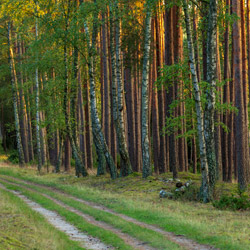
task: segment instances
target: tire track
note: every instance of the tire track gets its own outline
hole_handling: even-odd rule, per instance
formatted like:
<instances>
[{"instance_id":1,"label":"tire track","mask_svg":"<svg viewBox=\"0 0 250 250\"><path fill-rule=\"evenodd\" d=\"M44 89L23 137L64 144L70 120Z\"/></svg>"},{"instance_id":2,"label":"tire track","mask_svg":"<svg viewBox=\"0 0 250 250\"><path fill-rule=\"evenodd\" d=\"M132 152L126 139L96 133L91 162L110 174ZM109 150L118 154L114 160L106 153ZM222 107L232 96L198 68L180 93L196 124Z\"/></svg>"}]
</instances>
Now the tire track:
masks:
<instances>
[{"instance_id":1,"label":"tire track","mask_svg":"<svg viewBox=\"0 0 250 250\"><path fill-rule=\"evenodd\" d=\"M177 244L186 249L193 250L217 250L217 248L208 245L200 244L191 239L188 238L183 235L177 235L171 232L168 232L159 227L139 221L133 218L123 214L114 211L104 206L97 204L96 203L87 201L83 199L77 198L60 190L61 189L54 188L44 185L28 181L26 181L16 178L8 176L8 178L22 182L29 185L44 188L46 189L65 196L65 197L70 198L81 203L94 208L100 210L104 211L110 214L118 216L126 221L134 223L136 225L143 227L161 234L165 236L167 240L171 241Z\"/></svg>"},{"instance_id":2,"label":"tire track","mask_svg":"<svg viewBox=\"0 0 250 250\"><path fill-rule=\"evenodd\" d=\"M46 194L44 194L32 189L21 185L16 183L13 183L3 178L0 178L2 181L28 190L33 192L38 193L54 202L56 204L66 209L71 212L76 214L83 218L84 220L93 225L112 232L122 239L126 244L131 246L135 249L142 250L154 250L156 249L152 247L147 245L146 242L144 242L140 241L133 237L110 225L104 222L95 220L95 218L80 211L56 199Z\"/></svg>"},{"instance_id":3,"label":"tire track","mask_svg":"<svg viewBox=\"0 0 250 250\"><path fill-rule=\"evenodd\" d=\"M33 210L39 213L46 218L48 222L60 231L63 232L68 235L71 240L79 242L82 247L93 250L103 250L114 249L113 247L109 246L107 246L98 239L91 236L85 234L81 232L75 227L71 224L65 221L61 216L54 212L50 210L44 208L37 203L28 199L28 198L17 191L7 189L6 187L1 184L0 183L0 188L10 192L17 196L18 197L23 201Z\"/></svg>"}]
</instances>

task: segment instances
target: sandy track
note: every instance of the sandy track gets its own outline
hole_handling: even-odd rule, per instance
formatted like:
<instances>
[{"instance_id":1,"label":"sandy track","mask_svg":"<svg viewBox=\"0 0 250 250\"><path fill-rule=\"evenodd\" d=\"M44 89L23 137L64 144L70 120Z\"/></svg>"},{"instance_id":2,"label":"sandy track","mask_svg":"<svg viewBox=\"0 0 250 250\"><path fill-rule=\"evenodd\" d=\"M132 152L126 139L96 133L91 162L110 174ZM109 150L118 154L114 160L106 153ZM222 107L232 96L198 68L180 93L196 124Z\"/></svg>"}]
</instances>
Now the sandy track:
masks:
<instances>
[{"instance_id":1,"label":"sandy track","mask_svg":"<svg viewBox=\"0 0 250 250\"><path fill-rule=\"evenodd\" d=\"M159 233L165 236L167 240L171 241L177 244L186 249L193 250L216 250L216 248L208 245L199 244L193 240L189 239L182 235L177 235L171 232L168 232L159 227L139 221L133 218L123 214L119 213L116 212L104 206L91 202L87 201L83 199L77 198L62 191L58 189L54 188L28 181L26 181L16 178L8 176L8 178L22 182L26 184L32 185L38 187L44 188L59 194L62 194L67 197L84 204L92 207L120 217L121 218L129 222L131 222L137 225L151 230Z\"/></svg>"},{"instance_id":2,"label":"sandy track","mask_svg":"<svg viewBox=\"0 0 250 250\"><path fill-rule=\"evenodd\" d=\"M47 209L44 208L37 203L32 201L25 196L23 195L19 192L11 190L9 190L2 185L0 183L0 188L1 188L10 192L17 196L21 199L33 210L39 213L45 217L49 223L53 225L54 227L68 235L71 240L80 242L80 245L85 248L95 250L103 250L114 249L113 247L109 246L107 246L104 244L98 239L80 232L77 228L67 222L60 216L56 213Z\"/></svg>"}]
</instances>

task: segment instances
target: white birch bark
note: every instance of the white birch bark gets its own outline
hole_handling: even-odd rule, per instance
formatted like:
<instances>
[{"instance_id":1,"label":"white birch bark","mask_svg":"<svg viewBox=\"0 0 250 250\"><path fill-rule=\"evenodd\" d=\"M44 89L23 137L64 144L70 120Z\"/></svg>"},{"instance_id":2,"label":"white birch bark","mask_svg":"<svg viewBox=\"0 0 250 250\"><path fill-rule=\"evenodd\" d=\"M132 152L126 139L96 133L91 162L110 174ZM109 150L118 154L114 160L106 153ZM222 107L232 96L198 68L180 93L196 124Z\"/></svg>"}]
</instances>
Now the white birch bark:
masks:
<instances>
[{"instance_id":1,"label":"white birch bark","mask_svg":"<svg viewBox=\"0 0 250 250\"><path fill-rule=\"evenodd\" d=\"M202 107L201 102L201 97L198 80L197 75L195 58L193 42L191 32L191 27L189 14L187 0L182 0L185 17L186 30L187 36L189 56L190 66L192 77L192 82L194 90L194 95L196 111L197 119L197 127L199 143L200 155L201 165L202 179L201 192L201 196L203 200L204 203L208 202L210 198L209 185L208 165L206 151L206 146L204 132L204 120Z\"/></svg>"},{"instance_id":2,"label":"white birch bark","mask_svg":"<svg viewBox=\"0 0 250 250\"><path fill-rule=\"evenodd\" d=\"M121 67L121 52L120 25L120 21L118 15L118 3L116 0L115 3L111 2L109 6L110 8L110 40L111 54L112 76L112 91L113 113L116 130L117 138L118 140L119 152L121 156L121 176L125 176L129 175L132 171L132 167L130 161L126 141L125 134L124 117L123 112L124 98L124 86L122 78ZM115 37L115 43L113 42ZM115 35L113 34L115 30Z\"/></svg>"},{"instance_id":3,"label":"white birch bark","mask_svg":"<svg viewBox=\"0 0 250 250\"><path fill-rule=\"evenodd\" d=\"M35 99L36 109L36 136L37 150L38 166L38 168L39 173L42 167L42 156L41 147L40 128L40 120L39 101L39 80L38 65L36 65L35 74L35 79L36 95ZM35 25L35 36L36 42L38 39L38 20L36 16ZM36 64L38 64L38 57L36 54ZM36 2L36 13L37 11L37 0Z\"/></svg>"},{"instance_id":4,"label":"white birch bark","mask_svg":"<svg viewBox=\"0 0 250 250\"><path fill-rule=\"evenodd\" d=\"M143 173L143 177L146 178L151 174L150 149L149 144L149 130L148 126L149 122L149 116L148 118L149 112L148 113L149 105L149 58L150 54L151 34L151 21L152 17L151 8L149 4L149 0L146 3L146 8L145 31L144 49L143 58L143 70L142 74L141 101L141 117L142 145L142 154L143 170L142 168Z\"/></svg>"},{"instance_id":5,"label":"white birch bark","mask_svg":"<svg viewBox=\"0 0 250 250\"><path fill-rule=\"evenodd\" d=\"M9 59L9 63L11 79L12 93L13 103L14 115L15 125L16 135L17 145L19 157L19 165L22 166L24 165L24 156L22 144L21 139L20 128L20 124L18 111L18 107L17 100L18 100L17 93L17 82L15 68L14 60L13 51L11 43L11 24L12 23L8 22L8 47Z\"/></svg>"},{"instance_id":6,"label":"white birch bark","mask_svg":"<svg viewBox=\"0 0 250 250\"><path fill-rule=\"evenodd\" d=\"M97 29L95 20L93 26L92 43L91 45L89 30L87 23L84 20L84 28L87 42L88 54L88 69L90 85L90 99L91 111L92 129L93 135L95 139L95 142L103 152L110 171L111 177L113 179L117 178L117 174L116 167L114 163L113 159L110 153L103 134L100 121L97 110L96 98L96 94L95 73L95 62L94 64L95 57L96 35ZM95 19L97 18L96 16Z\"/></svg>"},{"instance_id":7,"label":"white birch bark","mask_svg":"<svg viewBox=\"0 0 250 250\"><path fill-rule=\"evenodd\" d=\"M207 157L209 173L210 192L212 192L215 184L216 178L216 163L215 144L215 140L214 136L215 132L215 123L214 119L215 109L215 99L217 68L216 62L217 58L216 56L217 26L217 10L218 0L210 0L208 20L207 35L207 81L209 84L205 94L206 94L206 103L204 115L204 126L206 146Z\"/></svg>"}]
</instances>

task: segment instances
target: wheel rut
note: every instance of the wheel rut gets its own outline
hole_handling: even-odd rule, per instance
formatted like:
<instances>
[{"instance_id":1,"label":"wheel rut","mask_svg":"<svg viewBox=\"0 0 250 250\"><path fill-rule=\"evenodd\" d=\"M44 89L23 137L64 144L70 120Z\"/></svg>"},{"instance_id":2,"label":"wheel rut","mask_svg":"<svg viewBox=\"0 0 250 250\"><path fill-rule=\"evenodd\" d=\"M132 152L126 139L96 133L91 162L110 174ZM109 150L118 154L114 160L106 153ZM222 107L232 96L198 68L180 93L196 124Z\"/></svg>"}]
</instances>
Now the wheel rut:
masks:
<instances>
[{"instance_id":1,"label":"wheel rut","mask_svg":"<svg viewBox=\"0 0 250 250\"><path fill-rule=\"evenodd\" d=\"M88 235L81 232L75 227L64 220L61 216L54 212L50 210L44 208L37 203L29 199L18 191L10 190L6 188L1 184L0 183L0 188L10 192L17 196L18 197L22 200L33 210L39 213L46 218L48 222L60 231L61 231L68 235L71 240L79 242L82 247L93 250L108 250L108 249L112 250L115 249L111 246L108 246L104 244L98 239Z\"/></svg>"},{"instance_id":2,"label":"wheel rut","mask_svg":"<svg viewBox=\"0 0 250 250\"><path fill-rule=\"evenodd\" d=\"M47 189L56 193L64 195L66 197L79 202L86 205L106 212L120 217L121 218L129 222L131 222L137 225L151 230L161 234L165 236L167 240L171 241L177 244L186 249L193 250L218 250L218 249L212 246L197 243L197 242L188 238L183 235L177 235L171 232L168 232L157 226L145 223L123 214L113 211L113 210L101 205L78 198L74 196L70 195L59 189L36 183L28 181L26 181L16 178L8 176L8 178L25 183L26 184Z\"/></svg>"},{"instance_id":3,"label":"wheel rut","mask_svg":"<svg viewBox=\"0 0 250 250\"><path fill-rule=\"evenodd\" d=\"M83 218L86 221L91 224L103 229L110 231L115 234L123 240L126 244L131 246L135 249L142 250L156 250L156 249L150 246L145 242L140 241L133 237L125 233L124 233L120 230L106 223L101 221L97 221L95 218L80 211L56 199L46 194L41 193L27 187L25 187L16 183L13 183L5 179L1 178L0 179L5 182L28 190L34 192L38 193L54 202L56 204L66 209L71 212L76 214ZM111 248L107 248L105 249L109 249Z\"/></svg>"}]
</instances>

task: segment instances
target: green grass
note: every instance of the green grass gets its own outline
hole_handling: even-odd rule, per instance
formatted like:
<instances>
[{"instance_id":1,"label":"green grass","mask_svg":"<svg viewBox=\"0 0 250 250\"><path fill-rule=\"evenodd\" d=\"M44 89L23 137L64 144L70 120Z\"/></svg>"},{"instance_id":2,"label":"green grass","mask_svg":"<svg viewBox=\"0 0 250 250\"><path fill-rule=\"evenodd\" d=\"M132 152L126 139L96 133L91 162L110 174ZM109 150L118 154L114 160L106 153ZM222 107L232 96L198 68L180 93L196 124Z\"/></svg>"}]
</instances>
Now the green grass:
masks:
<instances>
[{"instance_id":1,"label":"green grass","mask_svg":"<svg viewBox=\"0 0 250 250\"><path fill-rule=\"evenodd\" d=\"M151 224L155 224L168 231L184 235L195 240L200 243L209 244L221 249L232 250L244 250L250 248L250 216L250 212L243 212L221 211L213 208L211 204L203 204L196 202L190 202L176 201L158 198L158 192L142 192L137 196L137 192L133 192L128 195L126 190L123 194L120 190L127 187L122 187L126 182L130 189L139 189L136 185L137 177L130 177L124 180L120 179L115 181L111 181L106 179L90 177L78 179L70 176L65 175L47 174L39 177L34 170L27 169L23 170L15 168L0 168L0 174L12 176L57 188L74 196L106 206L116 211L132 217L138 220ZM107 190L107 185L115 187L115 185L119 186L117 194L114 187L112 191ZM147 180L146 185L154 184L154 180ZM193 180L200 177L192 176ZM189 179L189 173L184 179ZM104 182L108 182L103 189ZM231 188L236 186L234 185L228 187ZM142 185L142 180L138 185Z\"/></svg>"},{"instance_id":2,"label":"green grass","mask_svg":"<svg viewBox=\"0 0 250 250\"><path fill-rule=\"evenodd\" d=\"M63 217L68 222L74 225L81 231L98 238L103 242L107 244L107 245L111 245L119 249L129 250L133 249L132 247L126 244L125 244L123 240L113 233L107 230L102 229L87 222L80 216L58 205L49 199L35 192L30 191L25 189L26 188L19 187L8 183L2 182L0 179L0 183L7 187L9 189L19 191L27 197L32 200L36 202L46 209L51 210L56 212Z\"/></svg>"},{"instance_id":3,"label":"green grass","mask_svg":"<svg viewBox=\"0 0 250 250\"><path fill-rule=\"evenodd\" d=\"M70 206L75 208L84 213L93 216L96 220L105 222L119 229L123 232L128 234L142 241L146 241L152 246L158 249L182 249L178 245L174 243L169 241L161 234L134 224L123 219L118 216L113 215L109 213L102 211L86 205L74 200L40 187L33 186L25 184L21 182L16 181L14 182L22 185L22 186L30 188L48 195L56 199L61 201ZM13 180L8 178L8 182L9 181L13 182Z\"/></svg>"},{"instance_id":4,"label":"green grass","mask_svg":"<svg viewBox=\"0 0 250 250\"><path fill-rule=\"evenodd\" d=\"M77 242L74 242L69 239L67 235L59 231L52 226L47 222L45 218L38 213L34 211L19 198L13 194L7 191L0 189L0 249L6 250L37 249L42 250L46 249L51 250L77 250L84 249L79 246Z\"/></svg>"}]
</instances>

